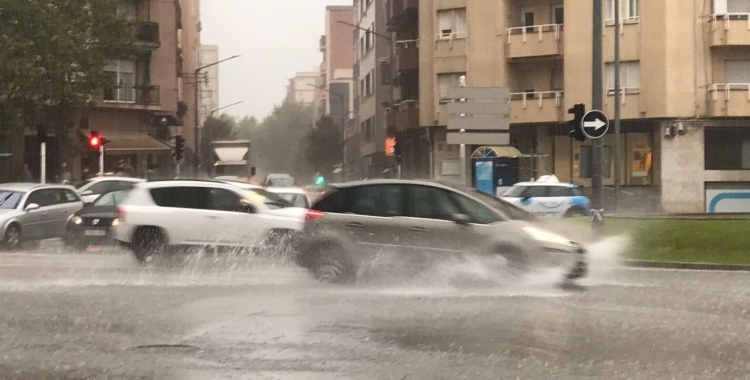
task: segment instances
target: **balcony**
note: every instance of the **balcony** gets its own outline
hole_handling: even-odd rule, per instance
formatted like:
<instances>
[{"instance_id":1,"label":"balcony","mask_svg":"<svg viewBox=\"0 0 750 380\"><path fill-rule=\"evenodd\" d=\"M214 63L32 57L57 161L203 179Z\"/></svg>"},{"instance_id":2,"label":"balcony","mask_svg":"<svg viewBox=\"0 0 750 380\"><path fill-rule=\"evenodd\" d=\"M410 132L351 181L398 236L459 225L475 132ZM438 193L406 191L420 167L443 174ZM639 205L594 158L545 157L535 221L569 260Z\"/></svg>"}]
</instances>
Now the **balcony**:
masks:
<instances>
[{"instance_id":1,"label":"balcony","mask_svg":"<svg viewBox=\"0 0 750 380\"><path fill-rule=\"evenodd\" d=\"M750 14L746 13L729 13L722 15L712 15L710 19L711 27L709 33L709 45L712 47L727 46L746 46L750 45Z\"/></svg>"},{"instance_id":2,"label":"balcony","mask_svg":"<svg viewBox=\"0 0 750 380\"><path fill-rule=\"evenodd\" d=\"M525 27L516 27L507 29L508 59L514 59L540 57L560 57L564 54L563 41L563 24L548 24Z\"/></svg>"},{"instance_id":3,"label":"balcony","mask_svg":"<svg viewBox=\"0 0 750 380\"><path fill-rule=\"evenodd\" d=\"M532 123L555 122L563 121L563 91L546 91L544 92L532 92L510 93L511 113L511 123Z\"/></svg>"},{"instance_id":4,"label":"balcony","mask_svg":"<svg viewBox=\"0 0 750 380\"><path fill-rule=\"evenodd\" d=\"M397 41L396 56L396 68L398 72L401 72L414 70L418 70L419 66L419 40L405 40L401 41Z\"/></svg>"},{"instance_id":5,"label":"balcony","mask_svg":"<svg viewBox=\"0 0 750 380\"><path fill-rule=\"evenodd\" d=\"M159 86L151 85L124 85L105 89L102 99L102 101L99 105L105 107L123 108L144 109L151 109L158 110L160 103L160 90Z\"/></svg>"},{"instance_id":6,"label":"balcony","mask_svg":"<svg viewBox=\"0 0 750 380\"><path fill-rule=\"evenodd\" d=\"M709 88L709 97L707 110L710 116L717 117L746 117L750 112L750 83L733 83L729 84L712 84Z\"/></svg>"},{"instance_id":7,"label":"balcony","mask_svg":"<svg viewBox=\"0 0 750 380\"><path fill-rule=\"evenodd\" d=\"M390 29L398 34L411 34L415 36L418 35L418 0L391 0L390 3L389 25Z\"/></svg>"},{"instance_id":8,"label":"balcony","mask_svg":"<svg viewBox=\"0 0 750 380\"><path fill-rule=\"evenodd\" d=\"M416 128L420 126L419 121L419 102L415 100L406 100L398 104L395 104L391 112L393 119L394 125L398 131L403 131L410 128Z\"/></svg>"},{"instance_id":9,"label":"balcony","mask_svg":"<svg viewBox=\"0 0 750 380\"><path fill-rule=\"evenodd\" d=\"M150 22L136 22L137 32L137 37L140 44L147 47L155 49L160 47L160 29L158 23Z\"/></svg>"}]
</instances>

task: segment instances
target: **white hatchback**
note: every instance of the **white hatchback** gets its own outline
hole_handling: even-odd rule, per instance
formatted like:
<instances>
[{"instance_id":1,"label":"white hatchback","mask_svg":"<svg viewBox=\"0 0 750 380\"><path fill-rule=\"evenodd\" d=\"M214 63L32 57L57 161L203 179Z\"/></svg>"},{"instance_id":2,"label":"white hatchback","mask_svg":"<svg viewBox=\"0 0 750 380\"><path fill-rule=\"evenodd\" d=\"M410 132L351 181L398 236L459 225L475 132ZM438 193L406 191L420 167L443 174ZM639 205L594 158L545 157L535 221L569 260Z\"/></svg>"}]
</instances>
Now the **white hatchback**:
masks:
<instances>
[{"instance_id":1,"label":"white hatchback","mask_svg":"<svg viewBox=\"0 0 750 380\"><path fill-rule=\"evenodd\" d=\"M150 181L135 186L128 196L117 208L116 239L132 250L137 260L144 261L174 246L223 247L237 247L258 248L265 245L277 244L302 229L307 209L290 207L285 203L266 197L262 193L224 182L189 180Z\"/></svg>"}]
</instances>

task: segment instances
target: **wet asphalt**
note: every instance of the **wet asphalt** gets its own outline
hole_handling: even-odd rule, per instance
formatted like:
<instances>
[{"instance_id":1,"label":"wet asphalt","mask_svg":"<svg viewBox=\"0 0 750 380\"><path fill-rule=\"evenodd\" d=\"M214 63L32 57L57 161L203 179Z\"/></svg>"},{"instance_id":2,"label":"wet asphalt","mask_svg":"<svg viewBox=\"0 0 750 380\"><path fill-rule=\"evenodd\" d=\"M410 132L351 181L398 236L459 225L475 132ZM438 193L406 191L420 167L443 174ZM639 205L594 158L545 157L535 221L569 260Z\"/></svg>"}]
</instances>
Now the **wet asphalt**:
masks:
<instances>
[{"instance_id":1,"label":"wet asphalt","mask_svg":"<svg viewBox=\"0 0 750 380\"><path fill-rule=\"evenodd\" d=\"M494 275L477 262L443 268L422 279L402 279L344 287L319 284L301 270L277 260L209 256L143 266L137 264L124 252L111 249L80 254L56 250L35 249L31 251L0 254L0 379L276 379L280 380L341 379L750 379L750 273L638 269L625 269L608 259L593 263L592 276L579 282L580 287L560 289L555 271L540 271L521 278L481 282L460 279L488 279Z\"/></svg>"}]
</instances>

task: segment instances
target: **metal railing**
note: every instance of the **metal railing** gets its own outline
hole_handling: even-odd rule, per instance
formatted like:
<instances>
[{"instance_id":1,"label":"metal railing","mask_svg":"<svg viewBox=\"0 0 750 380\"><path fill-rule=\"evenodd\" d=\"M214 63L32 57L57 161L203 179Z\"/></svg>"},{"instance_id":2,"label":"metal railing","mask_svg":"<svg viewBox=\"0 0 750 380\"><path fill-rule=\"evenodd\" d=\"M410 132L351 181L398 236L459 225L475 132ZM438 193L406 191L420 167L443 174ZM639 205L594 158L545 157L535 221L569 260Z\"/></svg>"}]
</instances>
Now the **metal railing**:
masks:
<instances>
[{"instance_id":1,"label":"metal railing","mask_svg":"<svg viewBox=\"0 0 750 380\"><path fill-rule=\"evenodd\" d=\"M156 105L160 104L160 91L159 86L151 85L121 85L108 88L104 90L103 99L105 102L112 103L128 103L148 105Z\"/></svg>"},{"instance_id":2,"label":"metal railing","mask_svg":"<svg viewBox=\"0 0 750 380\"><path fill-rule=\"evenodd\" d=\"M723 19L725 30L728 30L730 25L730 21L735 20L747 20L748 26L748 30L750 30L750 13L729 12L722 14L715 14L711 15L712 30L716 30L718 21Z\"/></svg>"},{"instance_id":3,"label":"metal railing","mask_svg":"<svg viewBox=\"0 0 750 380\"><path fill-rule=\"evenodd\" d=\"M748 100L750 101L750 83L715 83L710 85L709 92L713 101L718 101L718 94L721 90L725 92L724 100L726 101L730 100L732 91L747 91Z\"/></svg>"},{"instance_id":4,"label":"metal railing","mask_svg":"<svg viewBox=\"0 0 750 380\"><path fill-rule=\"evenodd\" d=\"M527 107L527 103L531 98L531 100L538 99L538 107L543 108L544 99L555 99L555 107L560 107L562 104L562 99L564 95L564 91L543 91L541 92L519 92L510 94L510 101L521 100L523 105L523 109Z\"/></svg>"},{"instance_id":5,"label":"metal railing","mask_svg":"<svg viewBox=\"0 0 750 380\"><path fill-rule=\"evenodd\" d=\"M563 24L542 24L544 25L539 25L520 27L507 28L508 41L507 41L509 45L511 42L511 36L519 34L523 36L523 42L527 42L527 34L538 34L539 41L542 41L545 33L554 33L555 40L560 40L560 33L563 29Z\"/></svg>"},{"instance_id":6,"label":"metal railing","mask_svg":"<svg viewBox=\"0 0 750 380\"><path fill-rule=\"evenodd\" d=\"M640 92L640 87L622 87L620 88L621 98L621 104L626 104L626 96L624 95L632 95L639 94ZM607 89L607 95L614 95L616 90L612 88L608 88L610 89ZM605 99L605 104L608 104L608 99Z\"/></svg>"}]
</instances>

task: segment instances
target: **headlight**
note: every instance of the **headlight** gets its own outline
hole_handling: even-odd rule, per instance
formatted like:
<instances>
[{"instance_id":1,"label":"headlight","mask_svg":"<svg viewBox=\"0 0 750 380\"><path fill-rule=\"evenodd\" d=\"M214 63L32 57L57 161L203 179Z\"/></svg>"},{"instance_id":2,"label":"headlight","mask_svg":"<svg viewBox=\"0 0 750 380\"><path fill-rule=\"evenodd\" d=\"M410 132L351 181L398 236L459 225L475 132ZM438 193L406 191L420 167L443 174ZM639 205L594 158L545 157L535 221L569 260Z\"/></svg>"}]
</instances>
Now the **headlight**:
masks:
<instances>
[{"instance_id":1,"label":"headlight","mask_svg":"<svg viewBox=\"0 0 750 380\"><path fill-rule=\"evenodd\" d=\"M549 231L539 228L532 226L526 226L522 228L529 236L538 241L544 243L548 243L562 245L571 245L571 241L559 235Z\"/></svg>"},{"instance_id":2,"label":"headlight","mask_svg":"<svg viewBox=\"0 0 750 380\"><path fill-rule=\"evenodd\" d=\"M82 224L83 221L81 217L78 216L74 217L73 220L72 220L74 224L78 225Z\"/></svg>"},{"instance_id":3,"label":"headlight","mask_svg":"<svg viewBox=\"0 0 750 380\"><path fill-rule=\"evenodd\" d=\"M113 223L111 224L113 227L118 225L119 223L119 219L115 219L111 222Z\"/></svg>"}]
</instances>

